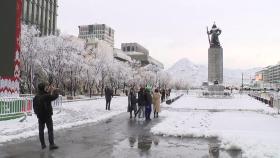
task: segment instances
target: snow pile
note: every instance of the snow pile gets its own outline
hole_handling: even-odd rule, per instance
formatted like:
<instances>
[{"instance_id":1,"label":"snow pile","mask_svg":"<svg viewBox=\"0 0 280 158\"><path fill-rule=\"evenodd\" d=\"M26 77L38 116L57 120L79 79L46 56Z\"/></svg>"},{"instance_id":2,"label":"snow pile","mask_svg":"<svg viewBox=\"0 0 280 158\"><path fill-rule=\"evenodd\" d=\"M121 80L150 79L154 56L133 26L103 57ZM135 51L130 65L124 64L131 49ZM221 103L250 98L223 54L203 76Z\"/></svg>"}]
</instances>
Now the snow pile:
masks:
<instances>
[{"instance_id":1,"label":"snow pile","mask_svg":"<svg viewBox=\"0 0 280 158\"><path fill-rule=\"evenodd\" d=\"M127 97L118 97L112 99L111 108L110 112L105 110L105 99L101 99L88 101L80 101L68 103L63 103L61 112L57 114L54 114L53 118L54 124L54 130L58 130L62 129L69 128L80 125L97 122L114 116L126 111L127 105ZM19 119L6 121L1 121L0 124L1 129L0 130L0 144L9 141L16 139L25 138L33 136L38 135L38 126L36 114L31 116L24 122L19 122Z\"/></svg>"},{"instance_id":2,"label":"snow pile","mask_svg":"<svg viewBox=\"0 0 280 158\"><path fill-rule=\"evenodd\" d=\"M261 103L246 96L237 96L232 99L213 99L197 98L193 96L185 96L165 108L168 110L163 111L161 115L167 118L164 121L151 129L152 133L162 135L196 137L217 137L221 142L221 148L228 149L233 149L237 148L242 149L245 157L254 157L258 158L271 157L275 158L280 157L280 128L279 124L280 120L280 116L276 114L276 110L272 109Z\"/></svg>"}]
</instances>

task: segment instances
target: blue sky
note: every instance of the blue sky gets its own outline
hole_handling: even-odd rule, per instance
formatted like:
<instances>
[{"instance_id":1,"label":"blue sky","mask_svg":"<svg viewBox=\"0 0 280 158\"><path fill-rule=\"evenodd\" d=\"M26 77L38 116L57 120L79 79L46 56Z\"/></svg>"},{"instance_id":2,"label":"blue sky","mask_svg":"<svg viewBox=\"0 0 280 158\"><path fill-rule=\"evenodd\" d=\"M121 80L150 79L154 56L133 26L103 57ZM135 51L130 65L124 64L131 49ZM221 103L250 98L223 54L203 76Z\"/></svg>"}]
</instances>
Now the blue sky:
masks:
<instances>
[{"instance_id":1,"label":"blue sky","mask_svg":"<svg viewBox=\"0 0 280 158\"><path fill-rule=\"evenodd\" d=\"M195 0L58 0L59 5L58 14L58 28L64 33L78 35L78 25L100 23L104 23L115 29L115 47L120 48L121 42L137 42L147 48L153 57L164 63L165 67L169 67L181 58L187 58L195 63L207 65L207 51L209 46L206 31L206 26L211 27L214 21L222 31L220 38L221 44L224 50L224 66L228 68L236 68L245 69L255 67L262 67L275 64L280 60L280 1L276 0Z\"/></svg>"}]
</instances>

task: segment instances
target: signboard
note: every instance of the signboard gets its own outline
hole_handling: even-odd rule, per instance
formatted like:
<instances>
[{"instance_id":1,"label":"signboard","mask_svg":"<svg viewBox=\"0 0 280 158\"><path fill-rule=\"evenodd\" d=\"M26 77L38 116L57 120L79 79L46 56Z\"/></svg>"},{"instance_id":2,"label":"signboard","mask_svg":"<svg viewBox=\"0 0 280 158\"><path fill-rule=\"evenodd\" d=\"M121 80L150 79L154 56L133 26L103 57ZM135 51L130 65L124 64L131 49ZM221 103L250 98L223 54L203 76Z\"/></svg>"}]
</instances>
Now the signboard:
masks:
<instances>
[{"instance_id":1,"label":"signboard","mask_svg":"<svg viewBox=\"0 0 280 158\"><path fill-rule=\"evenodd\" d=\"M21 22L22 4L22 0L1 0L0 11L0 19L1 23L0 28L0 95L4 94L2 93L9 94L18 93L19 89L18 81L19 81L19 68L20 38Z\"/></svg>"}]
</instances>

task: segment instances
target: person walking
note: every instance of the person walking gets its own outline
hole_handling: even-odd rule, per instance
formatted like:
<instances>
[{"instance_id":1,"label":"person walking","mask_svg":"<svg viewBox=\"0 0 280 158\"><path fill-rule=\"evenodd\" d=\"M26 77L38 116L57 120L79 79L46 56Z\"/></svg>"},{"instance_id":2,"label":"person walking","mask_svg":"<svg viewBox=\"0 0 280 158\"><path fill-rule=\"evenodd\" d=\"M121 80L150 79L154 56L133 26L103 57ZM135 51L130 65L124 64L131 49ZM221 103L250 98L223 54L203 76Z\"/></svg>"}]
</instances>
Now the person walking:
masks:
<instances>
[{"instance_id":1,"label":"person walking","mask_svg":"<svg viewBox=\"0 0 280 158\"><path fill-rule=\"evenodd\" d=\"M135 118L139 112L138 118L140 118L142 114L143 119L145 115L145 102L144 93L144 89L145 88L141 87L138 93L138 109L136 113L135 114Z\"/></svg>"},{"instance_id":2,"label":"person walking","mask_svg":"<svg viewBox=\"0 0 280 158\"><path fill-rule=\"evenodd\" d=\"M154 89L156 90L154 91L152 99L153 99L153 106L154 114L154 118L159 116L158 115L158 114L160 111L161 96L161 94L160 94L158 89Z\"/></svg>"},{"instance_id":3,"label":"person walking","mask_svg":"<svg viewBox=\"0 0 280 158\"><path fill-rule=\"evenodd\" d=\"M53 111L52 107L51 102L57 99L59 95L58 94L58 90L56 89L52 86L47 86L47 84L45 83L40 83L38 86L38 92L34 98L33 101L33 107L34 111L37 116L39 125L39 137L42 149L45 149L46 147L44 136L44 129L46 124L48 131L49 145L50 143L49 149L51 150L58 149L58 147L54 142L53 125L52 114L53 116Z\"/></svg>"},{"instance_id":4,"label":"person walking","mask_svg":"<svg viewBox=\"0 0 280 158\"><path fill-rule=\"evenodd\" d=\"M128 96L128 112L130 112L130 118L132 118L132 111L134 111L134 115L136 114L137 108L137 104L136 106L137 102L136 94L133 88L131 88Z\"/></svg>"},{"instance_id":5,"label":"person walking","mask_svg":"<svg viewBox=\"0 0 280 158\"><path fill-rule=\"evenodd\" d=\"M145 104L146 102L145 109L145 114L146 120L152 120L150 119L151 109L152 99L151 92L150 88L147 87L145 90L145 96L144 94L145 98Z\"/></svg>"},{"instance_id":6,"label":"person walking","mask_svg":"<svg viewBox=\"0 0 280 158\"><path fill-rule=\"evenodd\" d=\"M165 101L166 91L167 90L163 89L161 91L161 102L164 102Z\"/></svg>"},{"instance_id":7,"label":"person walking","mask_svg":"<svg viewBox=\"0 0 280 158\"><path fill-rule=\"evenodd\" d=\"M110 110L110 106L112 97L113 97L113 93L112 89L111 89L107 87L105 88L105 92L106 106L106 110Z\"/></svg>"}]
</instances>

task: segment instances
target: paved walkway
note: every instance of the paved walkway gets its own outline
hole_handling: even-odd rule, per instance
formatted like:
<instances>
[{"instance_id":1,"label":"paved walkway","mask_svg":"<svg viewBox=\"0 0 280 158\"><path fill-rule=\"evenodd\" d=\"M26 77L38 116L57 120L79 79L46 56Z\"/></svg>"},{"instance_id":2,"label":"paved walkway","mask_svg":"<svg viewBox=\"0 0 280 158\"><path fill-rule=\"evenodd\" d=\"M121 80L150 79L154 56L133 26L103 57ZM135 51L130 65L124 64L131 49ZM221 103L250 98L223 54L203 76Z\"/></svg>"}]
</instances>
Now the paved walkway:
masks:
<instances>
[{"instance_id":1,"label":"paved walkway","mask_svg":"<svg viewBox=\"0 0 280 158\"><path fill-rule=\"evenodd\" d=\"M192 157L192 158L199 157L205 158L209 157L209 143L216 143L216 140L195 139L189 138L179 139L181 138L168 137L154 136L149 132L151 127L153 127L156 123L160 122L162 118L154 119L148 122L142 119L129 119L129 113L123 113L123 114L101 122L82 126L70 129L55 131L55 137L56 143L61 147L57 150L51 152L47 149L41 151L39 141L37 137L33 137L28 139L9 143L3 146L0 146L0 158L112 158L120 158L155 157L159 158ZM222 151L220 153L220 157L239 157L238 153ZM47 141L47 133L45 136Z\"/></svg>"}]
</instances>

